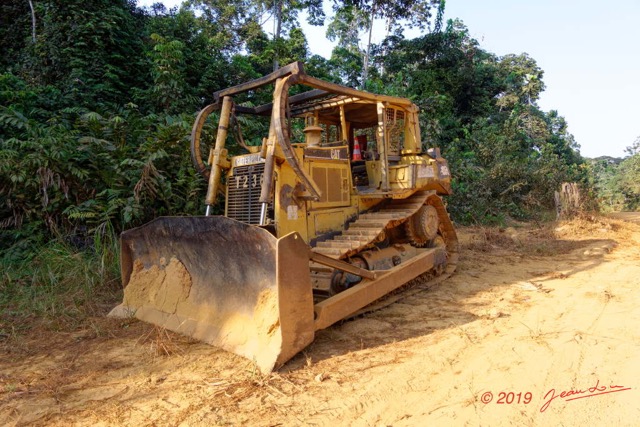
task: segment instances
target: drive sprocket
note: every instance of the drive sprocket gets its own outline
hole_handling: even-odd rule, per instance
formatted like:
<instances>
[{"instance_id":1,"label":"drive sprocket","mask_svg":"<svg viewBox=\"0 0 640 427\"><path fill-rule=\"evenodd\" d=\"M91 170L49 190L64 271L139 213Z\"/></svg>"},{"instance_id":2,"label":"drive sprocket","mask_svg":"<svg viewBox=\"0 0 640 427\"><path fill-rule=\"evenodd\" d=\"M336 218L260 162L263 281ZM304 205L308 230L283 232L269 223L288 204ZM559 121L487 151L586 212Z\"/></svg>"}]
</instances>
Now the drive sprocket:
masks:
<instances>
[{"instance_id":1,"label":"drive sprocket","mask_svg":"<svg viewBox=\"0 0 640 427\"><path fill-rule=\"evenodd\" d=\"M412 245L416 247L426 247L438 236L439 222L437 209L434 206L425 204L413 215L405 222L405 230Z\"/></svg>"}]
</instances>

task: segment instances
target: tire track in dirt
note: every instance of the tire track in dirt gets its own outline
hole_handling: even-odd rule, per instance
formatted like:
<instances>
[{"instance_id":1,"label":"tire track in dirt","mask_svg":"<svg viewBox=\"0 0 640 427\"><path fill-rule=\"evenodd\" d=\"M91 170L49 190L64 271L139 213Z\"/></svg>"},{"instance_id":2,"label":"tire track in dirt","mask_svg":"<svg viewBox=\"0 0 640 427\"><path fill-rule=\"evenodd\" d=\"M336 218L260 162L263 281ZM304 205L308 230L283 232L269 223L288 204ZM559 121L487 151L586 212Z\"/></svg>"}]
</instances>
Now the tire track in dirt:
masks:
<instances>
[{"instance_id":1,"label":"tire track in dirt","mask_svg":"<svg viewBox=\"0 0 640 427\"><path fill-rule=\"evenodd\" d=\"M548 232L527 228L500 231L492 229L462 229L463 249L458 273L436 287L413 295L386 308L320 332L315 342L278 372L264 378L244 359L136 322L129 325L96 321L97 334L90 329L67 335L39 336L40 341L16 342L16 350L5 344L0 367L0 421L5 425L260 425L352 425L356 426L477 425L572 425L583 423L633 425L640 416L637 402L640 397L640 332L637 327L640 322L640 228L579 221L558 226L550 238ZM570 401L554 399L545 412L540 412L544 395L554 388L557 392L592 387L601 384L628 386L632 390ZM497 404L501 393L531 393L530 403ZM491 403L481 401L487 392L493 393Z\"/></svg>"},{"instance_id":2,"label":"tire track in dirt","mask_svg":"<svg viewBox=\"0 0 640 427\"><path fill-rule=\"evenodd\" d=\"M499 321L507 332L485 342L488 328L479 320L478 328L470 327L451 328L467 337L473 347L433 344L431 349L441 356L450 357L451 372L455 363L463 364L468 373L463 382L467 384L469 400L455 400L461 396L451 391L438 395L436 387L422 389L414 399L410 389L402 385L402 380L388 377L365 387L361 393L343 404L344 410L332 421L349 419L353 425L416 425L416 421L443 422L459 419L460 409L472 406L477 422L492 424L505 422L529 425L538 420L542 397L553 387L564 387L568 390L588 387L596 384L581 385L579 381L595 379L599 367L600 375L611 376L608 370L603 370L602 363L607 361L606 355L600 354L596 362L587 359L588 375L585 379L585 357L592 353L596 344L608 338L600 336L595 343L596 327L601 319L608 318L611 291L598 286L599 281L615 278L615 273L607 270L592 273L604 263L591 259L607 252L599 243L586 249L582 248L564 258L547 261L534 260L529 267L544 267L553 272L562 271L570 272L556 274L559 278L546 279L545 286L550 292L538 292L526 297L527 304L514 303L506 306L509 322ZM482 406L476 399L485 388L496 391L496 390L532 392L535 398L531 407L507 416L500 408L493 414L486 413L490 406ZM430 384L441 385L440 372L416 370L423 362L414 358L403 363L402 370L414 379L422 378ZM587 421L597 413L600 418L606 413L596 402L594 410L586 411L569 409L569 416L558 410L556 416ZM494 299L518 301L524 292L514 287L523 283L514 283ZM576 298L576 292L583 292L587 298L590 291L584 293L586 277L596 289L594 301ZM425 407L424 392L431 398L427 406L433 409L409 416L397 407L414 408ZM637 264L622 265L626 272L622 280L640 276ZM612 411L624 414L619 419L624 426L638 414ZM465 285L455 278L441 286L453 285L452 290ZM637 338L630 346L630 354L638 355ZM553 319L566 319L559 324L547 321L549 314ZM384 377L384 373L371 372L371 376ZM542 382L535 372L546 373ZM500 272L498 268L489 272L495 277ZM457 407L457 412L445 411L449 407ZM438 301L437 296L430 294L431 301ZM511 352L517 356L500 357ZM465 306L469 306L474 301L465 301ZM461 419L474 419L468 414ZM442 411L443 417L433 416ZM530 363L532 357L541 359ZM587 328L576 328L576 323ZM384 413L395 415L384 418ZM350 414L359 414L350 419ZM568 302L565 306L557 302ZM585 343L584 336L590 337Z\"/></svg>"}]
</instances>

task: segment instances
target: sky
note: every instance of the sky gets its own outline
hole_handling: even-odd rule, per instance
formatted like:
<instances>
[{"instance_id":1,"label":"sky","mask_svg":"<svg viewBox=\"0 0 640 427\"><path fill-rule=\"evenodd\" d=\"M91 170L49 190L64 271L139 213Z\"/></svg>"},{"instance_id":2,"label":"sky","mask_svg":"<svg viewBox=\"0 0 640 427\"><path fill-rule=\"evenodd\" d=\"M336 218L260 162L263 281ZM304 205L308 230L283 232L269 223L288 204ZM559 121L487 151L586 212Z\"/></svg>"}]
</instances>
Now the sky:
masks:
<instances>
[{"instance_id":1,"label":"sky","mask_svg":"<svg viewBox=\"0 0 640 427\"><path fill-rule=\"evenodd\" d=\"M457 18L462 20L483 49L498 55L528 53L544 72L543 80L546 87L538 103L544 111L555 110L568 121L569 129L580 146L580 153L586 157L610 156L625 157L625 148L633 144L640 134L640 0L615 0L608 2L588 0L446 0L445 20ZM333 44L319 34L325 33L320 28L303 25L311 53L329 57ZM379 21L374 27L374 43L383 37L384 25ZM181 0L163 0L168 7L179 4ZM138 0L139 5L150 5L153 0ZM332 9L325 0L325 11L329 17ZM404 34L408 38L420 35L412 31Z\"/></svg>"}]
</instances>

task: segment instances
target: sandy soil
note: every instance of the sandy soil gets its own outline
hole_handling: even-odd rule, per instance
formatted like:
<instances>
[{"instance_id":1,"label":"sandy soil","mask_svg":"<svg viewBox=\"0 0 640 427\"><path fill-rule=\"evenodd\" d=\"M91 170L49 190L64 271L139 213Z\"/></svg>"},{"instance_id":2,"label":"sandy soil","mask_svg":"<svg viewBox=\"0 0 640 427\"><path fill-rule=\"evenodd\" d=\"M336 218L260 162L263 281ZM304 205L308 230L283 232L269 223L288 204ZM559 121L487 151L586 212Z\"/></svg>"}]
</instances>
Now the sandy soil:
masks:
<instances>
[{"instance_id":1,"label":"sandy soil","mask_svg":"<svg viewBox=\"0 0 640 427\"><path fill-rule=\"evenodd\" d=\"M640 214L637 212L616 212L614 213L609 213L607 216L611 218L616 219L623 220L636 223L636 224L640 224Z\"/></svg>"},{"instance_id":2,"label":"sandy soil","mask_svg":"<svg viewBox=\"0 0 640 427\"><path fill-rule=\"evenodd\" d=\"M136 321L95 318L78 331L45 334L35 331L28 335L5 337L0 344L0 425L134 425L138 426L289 425L415 426L422 425L638 425L640 410L640 225L627 222L590 218L538 228L529 224L507 229L462 228L463 252L458 272L446 282L411 296L378 311L320 332L313 344L278 372L264 377L245 359Z\"/></svg>"}]
</instances>

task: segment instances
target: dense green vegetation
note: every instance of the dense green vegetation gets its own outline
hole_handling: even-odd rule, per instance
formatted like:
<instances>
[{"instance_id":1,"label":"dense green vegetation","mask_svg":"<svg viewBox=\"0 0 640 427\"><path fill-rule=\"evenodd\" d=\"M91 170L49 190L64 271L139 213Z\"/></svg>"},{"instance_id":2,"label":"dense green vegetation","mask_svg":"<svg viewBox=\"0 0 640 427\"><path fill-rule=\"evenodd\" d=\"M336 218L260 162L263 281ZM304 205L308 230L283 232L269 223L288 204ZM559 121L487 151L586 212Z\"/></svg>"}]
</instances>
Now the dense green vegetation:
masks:
<instances>
[{"instance_id":1,"label":"dense green vegetation","mask_svg":"<svg viewBox=\"0 0 640 427\"><path fill-rule=\"evenodd\" d=\"M604 156L594 159L589 159L589 165L592 172L590 176L590 185L598 199L600 208L604 211L635 210L640 210L640 137L627 150L628 156L622 159Z\"/></svg>"},{"instance_id":2,"label":"dense green vegetation","mask_svg":"<svg viewBox=\"0 0 640 427\"><path fill-rule=\"evenodd\" d=\"M216 0L189 0L178 10L168 10L160 4L142 10L131 0L38 0L0 4L0 269L0 307L14 307L17 294L35 300L75 275L94 285L117 278L115 234L159 216L201 213L205 183L190 166L188 138L195 113L209 102L213 92L271 72L275 65L304 60L311 75L376 92L409 97L420 107L424 146L440 146L453 170L455 194L448 202L453 217L460 222L503 222L507 217L526 218L553 205L553 192L563 180L587 183L589 166L581 157L565 120L554 111L544 112L536 104L544 88L543 72L528 54L497 56L483 49L460 21L442 22L444 0L396 1L369 0L336 2L327 37L338 42L329 60L309 52L305 35L298 27L302 15L313 25L325 22L321 0L266 2L255 0L228 2ZM383 18L387 24L385 42L373 46L368 37L373 18ZM626 179L615 184L634 195L638 204L638 181ZM638 171L638 154L615 167L621 171ZM420 27L423 36L409 40L403 36L404 26ZM273 35L262 26L268 16L276 16ZM55 312L68 303L50 303L42 311ZM264 102L257 93L247 102ZM60 264L53 269L50 261L58 259Z\"/></svg>"}]
</instances>

